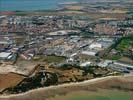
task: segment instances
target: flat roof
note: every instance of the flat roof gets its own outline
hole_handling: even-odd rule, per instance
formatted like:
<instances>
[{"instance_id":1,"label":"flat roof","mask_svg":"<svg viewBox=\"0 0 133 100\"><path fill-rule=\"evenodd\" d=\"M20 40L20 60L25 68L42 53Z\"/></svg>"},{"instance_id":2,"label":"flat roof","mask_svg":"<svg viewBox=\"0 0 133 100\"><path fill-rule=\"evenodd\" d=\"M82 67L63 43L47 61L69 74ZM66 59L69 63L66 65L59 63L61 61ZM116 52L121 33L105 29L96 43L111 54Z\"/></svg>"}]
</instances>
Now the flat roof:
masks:
<instances>
[{"instance_id":1,"label":"flat roof","mask_svg":"<svg viewBox=\"0 0 133 100\"><path fill-rule=\"evenodd\" d=\"M83 62L85 63L81 63L80 66L86 66L91 64L91 62Z\"/></svg>"},{"instance_id":2,"label":"flat roof","mask_svg":"<svg viewBox=\"0 0 133 100\"><path fill-rule=\"evenodd\" d=\"M133 67L132 63L127 63L119 61L115 62L114 63L114 64L127 67L133 68Z\"/></svg>"},{"instance_id":3,"label":"flat roof","mask_svg":"<svg viewBox=\"0 0 133 100\"><path fill-rule=\"evenodd\" d=\"M5 58L9 56L10 54L11 56L11 53L3 52L0 53L0 58Z\"/></svg>"}]
</instances>

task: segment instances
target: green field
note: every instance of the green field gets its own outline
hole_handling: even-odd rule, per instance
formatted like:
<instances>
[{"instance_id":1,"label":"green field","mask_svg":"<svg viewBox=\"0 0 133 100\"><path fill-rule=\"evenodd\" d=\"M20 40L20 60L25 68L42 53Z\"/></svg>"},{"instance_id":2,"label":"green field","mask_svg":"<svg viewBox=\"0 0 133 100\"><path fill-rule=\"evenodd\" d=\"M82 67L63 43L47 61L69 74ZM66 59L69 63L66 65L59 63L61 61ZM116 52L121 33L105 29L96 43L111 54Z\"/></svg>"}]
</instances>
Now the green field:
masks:
<instances>
[{"instance_id":1,"label":"green field","mask_svg":"<svg viewBox=\"0 0 133 100\"><path fill-rule=\"evenodd\" d=\"M47 100L132 100L133 96L133 92L124 92L116 90L100 90L96 92L82 91L78 91L67 94L64 96L55 96L55 98L51 98Z\"/></svg>"},{"instance_id":2,"label":"green field","mask_svg":"<svg viewBox=\"0 0 133 100\"><path fill-rule=\"evenodd\" d=\"M104 57L104 59L114 60L118 60L122 57L119 55L106 55L108 56Z\"/></svg>"},{"instance_id":3,"label":"green field","mask_svg":"<svg viewBox=\"0 0 133 100\"><path fill-rule=\"evenodd\" d=\"M108 93L110 94L100 95L101 94L91 95L79 96L75 96L69 97L69 100L132 100L133 96L128 94L124 94L116 93L117 94L113 93Z\"/></svg>"},{"instance_id":4,"label":"green field","mask_svg":"<svg viewBox=\"0 0 133 100\"><path fill-rule=\"evenodd\" d=\"M118 50L122 52L124 51L128 51L128 48L133 45L133 39L132 41L133 38L124 38L126 39L122 39L122 40L118 45L116 48Z\"/></svg>"},{"instance_id":5,"label":"green field","mask_svg":"<svg viewBox=\"0 0 133 100\"><path fill-rule=\"evenodd\" d=\"M133 14L133 10L130 10L126 13L129 14Z\"/></svg>"}]
</instances>

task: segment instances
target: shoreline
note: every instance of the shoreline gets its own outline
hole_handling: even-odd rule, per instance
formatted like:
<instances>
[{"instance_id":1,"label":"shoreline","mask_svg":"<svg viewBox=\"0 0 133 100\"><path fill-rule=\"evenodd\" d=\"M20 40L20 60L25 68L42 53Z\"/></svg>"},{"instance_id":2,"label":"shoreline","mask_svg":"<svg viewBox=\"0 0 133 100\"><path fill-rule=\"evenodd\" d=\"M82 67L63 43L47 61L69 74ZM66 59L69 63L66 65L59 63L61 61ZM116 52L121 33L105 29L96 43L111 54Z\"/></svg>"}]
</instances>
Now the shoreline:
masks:
<instances>
[{"instance_id":1,"label":"shoreline","mask_svg":"<svg viewBox=\"0 0 133 100\"><path fill-rule=\"evenodd\" d=\"M57 3L55 7L47 8L49 9L44 8L38 9L40 8L33 9L35 10L30 9L26 8L28 9L20 10L16 10L18 9L14 10L8 9L9 10L5 9L0 10L0 12L34 12L43 11L43 12L47 11L45 12L50 11L58 11L64 9L65 6L68 5L78 4L81 2L75 1L66 1L68 2L63 2L59 3L61 2Z\"/></svg>"},{"instance_id":2,"label":"shoreline","mask_svg":"<svg viewBox=\"0 0 133 100\"><path fill-rule=\"evenodd\" d=\"M109 79L113 79L117 78L115 79L119 78L117 79L121 78L120 79L128 77L133 77L133 74L127 74L129 75L125 75L121 76L123 75L119 76L110 76L98 78L93 79L84 81L83 82L71 83L67 83L54 86L44 87L31 90L28 91L23 93L17 94L2 95L0 96L0 100L3 98L4 99L12 98L12 97L27 96L28 95L36 92L47 91L54 89L54 90L57 89L69 87L73 86L71 87L78 86L85 86L89 85L87 86L91 85L95 85L96 83L105 82L103 81L108 81ZM131 80L129 81L133 82L133 80Z\"/></svg>"}]
</instances>

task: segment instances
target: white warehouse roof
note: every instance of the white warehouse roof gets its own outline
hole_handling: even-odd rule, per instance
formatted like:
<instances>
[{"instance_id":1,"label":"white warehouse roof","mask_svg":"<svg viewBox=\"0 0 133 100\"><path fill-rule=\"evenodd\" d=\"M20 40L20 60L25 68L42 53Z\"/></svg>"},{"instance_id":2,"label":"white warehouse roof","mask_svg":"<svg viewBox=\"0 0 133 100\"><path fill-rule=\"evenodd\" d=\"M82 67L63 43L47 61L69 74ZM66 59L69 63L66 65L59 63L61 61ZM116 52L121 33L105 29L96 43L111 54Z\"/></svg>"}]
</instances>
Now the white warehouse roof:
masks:
<instances>
[{"instance_id":1,"label":"white warehouse roof","mask_svg":"<svg viewBox=\"0 0 133 100\"><path fill-rule=\"evenodd\" d=\"M89 47L90 49L97 48L102 48L102 44L98 43L92 43Z\"/></svg>"},{"instance_id":2,"label":"white warehouse roof","mask_svg":"<svg viewBox=\"0 0 133 100\"><path fill-rule=\"evenodd\" d=\"M0 53L0 58L6 58L11 55L11 53L3 52Z\"/></svg>"},{"instance_id":3,"label":"white warehouse roof","mask_svg":"<svg viewBox=\"0 0 133 100\"><path fill-rule=\"evenodd\" d=\"M82 54L93 56L95 56L97 53L97 51L83 51Z\"/></svg>"},{"instance_id":4,"label":"white warehouse roof","mask_svg":"<svg viewBox=\"0 0 133 100\"><path fill-rule=\"evenodd\" d=\"M85 67L83 66L91 65L91 62L84 62L86 63L81 63L80 66Z\"/></svg>"}]
</instances>

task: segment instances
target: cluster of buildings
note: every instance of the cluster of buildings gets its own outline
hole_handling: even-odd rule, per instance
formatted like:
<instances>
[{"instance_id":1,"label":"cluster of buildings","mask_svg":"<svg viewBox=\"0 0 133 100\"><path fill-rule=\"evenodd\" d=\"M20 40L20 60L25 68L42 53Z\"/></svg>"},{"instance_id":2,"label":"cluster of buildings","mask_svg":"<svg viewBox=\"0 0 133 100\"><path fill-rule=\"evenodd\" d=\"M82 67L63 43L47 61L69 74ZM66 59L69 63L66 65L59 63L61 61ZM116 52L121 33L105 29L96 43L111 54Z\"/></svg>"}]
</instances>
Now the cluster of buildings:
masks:
<instances>
[{"instance_id":1,"label":"cluster of buildings","mask_svg":"<svg viewBox=\"0 0 133 100\"><path fill-rule=\"evenodd\" d=\"M94 33L95 32L99 34L104 34L113 35L117 33L118 29L117 27L108 25L109 24L97 24L94 29Z\"/></svg>"},{"instance_id":2,"label":"cluster of buildings","mask_svg":"<svg viewBox=\"0 0 133 100\"><path fill-rule=\"evenodd\" d=\"M0 63L2 59L3 60L5 61L6 60L11 61L15 61L17 54L15 52L13 47L15 42L12 36L6 36L0 35Z\"/></svg>"},{"instance_id":3,"label":"cluster of buildings","mask_svg":"<svg viewBox=\"0 0 133 100\"><path fill-rule=\"evenodd\" d=\"M106 67L120 72L127 73L132 73L133 71L133 63L128 63L120 61L119 61L105 60L103 62L102 60L99 64L98 62L98 66L102 67Z\"/></svg>"},{"instance_id":4,"label":"cluster of buildings","mask_svg":"<svg viewBox=\"0 0 133 100\"><path fill-rule=\"evenodd\" d=\"M1 33L14 32L23 32L35 34L42 33L50 32L64 29L73 29L77 27L82 27L88 24L88 22L86 21L80 20L76 20L66 16L3 16L1 17L0 18L0 28L1 26L0 31Z\"/></svg>"},{"instance_id":5,"label":"cluster of buildings","mask_svg":"<svg viewBox=\"0 0 133 100\"><path fill-rule=\"evenodd\" d=\"M62 56L67 58L67 60L61 63L77 64L81 66L96 65L103 67L112 66L120 66L119 64L114 62L113 65L110 61L108 62L101 60L101 55L103 55L109 47L116 43L117 37L111 37L110 34L113 35L117 34L118 28L118 23L120 23L121 22L116 23L112 22L101 24L98 23L94 25L90 25L87 18L87 20L76 20L69 16L29 16L1 16L0 19L0 61L1 63L6 62L15 63L19 57L19 59L22 59L28 61L32 60L36 55L40 55L49 56L53 55L56 56ZM82 33L84 29L89 29L89 30L94 32L95 33L93 37L85 37ZM99 34L96 36L97 32ZM106 34L107 36L104 35Z\"/></svg>"}]
</instances>

